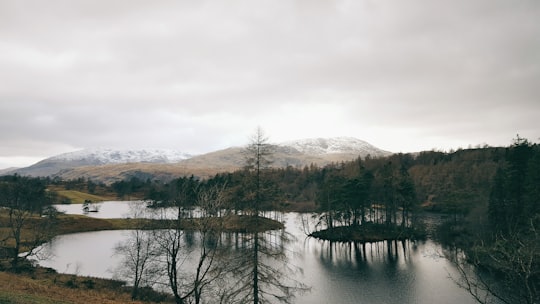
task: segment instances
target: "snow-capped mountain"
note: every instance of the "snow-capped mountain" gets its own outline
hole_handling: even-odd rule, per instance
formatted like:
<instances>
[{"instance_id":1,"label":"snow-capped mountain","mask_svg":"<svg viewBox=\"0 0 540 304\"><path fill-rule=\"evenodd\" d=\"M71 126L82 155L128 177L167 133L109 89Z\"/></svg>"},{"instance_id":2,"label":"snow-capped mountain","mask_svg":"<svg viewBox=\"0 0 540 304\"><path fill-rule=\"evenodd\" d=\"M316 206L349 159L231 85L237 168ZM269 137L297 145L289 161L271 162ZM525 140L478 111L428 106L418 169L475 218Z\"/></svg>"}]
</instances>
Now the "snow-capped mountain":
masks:
<instances>
[{"instance_id":1,"label":"snow-capped mountain","mask_svg":"<svg viewBox=\"0 0 540 304\"><path fill-rule=\"evenodd\" d=\"M154 177L157 171L161 172L163 176L174 176L179 174L178 168L181 167L183 174L194 174L194 172L202 172L206 174L214 174L221 171L235 170L244 166L245 162L244 147L232 147L225 149L211 152L203 155L193 156L179 151L159 149L125 150L103 149L89 149L57 155L43 160L31 166L9 172L9 174L17 173L21 175L38 176L57 176L67 179L73 179L83 176L98 180L119 180L137 174L146 174ZM351 160L369 155L373 157L383 157L391 154L364 141L350 137L336 137L332 138L323 138L303 139L275 144L273 149L272 162L272 167L301 167L313 164L321 166L331 163Z\"/></svg>"},{"instance_id":2,"label":"snow-capped mountain","mask_svg":"<svg viewBox=\"0 0 540 304\"><path fill-rule=\"evenodd\" d=\"M191 157L191 155L179 151L167 149L153 149L131 150L98 149L97 149L87 149L83 150L61 154L47 159L53 161L68 161L83 162L90 165L114 164L125 163L147 162L150 163L174 163Z\"/></svg>"},{"instance_id":3,"label":"snow-capped mountain","mask_svg":"<svg viewBox=\"0 0 540 304\"><path fill-rule=\"evenodd\" d=\"M301 152L306 154L315 155L338 154L357 154L361 156L367 156L368 154L374 157L385 156L391 154L390 152L382 150L364 141L351 137L335 137L331 138L314 138L283 142L278 145L292 147Z\"/></svg>"},{"instance_id":4,"label":"snow-capped mountain","mask_svg":"<svg viewBox=\"0 0 540 304\"><path fill-rule=\"evenodd\" d=\"M158 149L124 150L104 149L99 148L97 149L88 149L72 152L62 154L48 158L28 167L15 170L9 173L15 173L23 175L38 176L50 176L58 173L63 170L87 166L95 166L112 164L135 163L153 163L158 164L175 163L191 157L191 155L178 151L172 150Z\"/></svg>"},{"instance_id":5,"label":"snow-capped mountain","mask_svg":"<svg viewBox=\"0 0 540 304\"><path fill-rule=\"evenodd\" d=\"M359 157L365 157L369 155L372 157L381 157L389 155L393 153L382 150L364 141L350 137L336 137L334 138L324 138L304 139L273 144L271 159L273 167L285 167L289 166L298 167L314 164L321 166L334 162L347 161L353 160ZM185 166L198 167L203 166L229 168L234 167L239 168L245 165L245 156L242 147L234 147L193 157L182 162Z\"/></svg>"}]
</instances>

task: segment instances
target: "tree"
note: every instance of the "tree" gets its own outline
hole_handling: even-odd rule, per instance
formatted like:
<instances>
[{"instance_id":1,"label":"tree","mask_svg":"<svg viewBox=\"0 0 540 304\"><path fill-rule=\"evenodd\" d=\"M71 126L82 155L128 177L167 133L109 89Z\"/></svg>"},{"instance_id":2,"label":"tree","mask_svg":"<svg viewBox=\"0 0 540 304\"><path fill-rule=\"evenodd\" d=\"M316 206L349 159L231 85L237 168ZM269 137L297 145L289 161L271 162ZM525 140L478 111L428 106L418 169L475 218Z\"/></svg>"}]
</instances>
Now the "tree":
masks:
<instances>
[{"instance_id":1,"label":"tree","mask_svg":"<svg viewBox=\"0 0 540 304\"><path fill-rule=\"evenodd\" d=\"M271 154L271 147L268 143L268 137L266 137L262 129L258 127L252 136L251 141L245 149L246 167L248 171L254 171L254 179L253 181L255 185L253 201L253 213L257 220L258 219L262 200L262 194L263 190L261 180L261 173L271 162L269 158ZM248 259L252 273L252 284L253 304L260 304L260 299L259 276L261 275L260 270L260 238L258 232L255 232L252 237L253 243L252 254L246 256L251 256L251 259Z\"/></svg>"},{"instance_id":2,"label":"tree","mask_svg":"<svg viewBox=\"0 0 540 304\"><path fill-rule=\"evenodd\" d=\"M130 216L132 220L138 222L137 228L130 231L130 235L125 241L118 244L115 248L115 254L122 256L123 260L117 272L123 278L131 280L132 288L131 296L133 300L138 299L140 287L147 286L151 287L155 281L156 277L159 273L156 265L158 251L156 242L151 231L145 230L152 227L146 227L146 222L142 219L146 216L142 205L137 205L132 207Z\"/></svg>"},{"instance_id":3,"label":"tree","mask_svg":"<svg viewBox=\"0 0 540 304\"><path fill-rule=\"evenodd\" d=\"M231 279L229 282L235 282L230 288L230 292L226 293L222 303L292 303L296 294L304 292L308 290L307 286L296 280L292 279L291 275L302 270L288 263L288 259L285 249L286 245L290 240L289 236L283 231L251 232L242 236L238 245L232 253L232 258L229 262Z\"/></svg>"},{"instance_id":4,"label":"tree","mask_svg":"<svg viewBox=\"0 0 540 304\"><path fill-rule=\"evenodd\" d=\"M399 171L398 183L397 184L396 197L398 202L401 206L402 210L402 217L401 226L404 227L408 226L409 216L410 213L415 204L416 198L416 192L414 184L408 172L406 167L402 165Z\"/></svg>"},{"instance_id":5,"label":"tree","mask_svg":"<svg viewBox=\"0 0 540 304\"><path fill-rule=\"evenodd\" d=\"M345 205L348 210L343 210L352 214L352 225L359 225L365 223L366 219L366 210L369 206L370 193L373 176L369 171L363 169L357 178L348 179L343 185L345 198Z\"/></svg>"},{"instance_id":6,"label":"tree","mask_svg":"<svg viewBox=\"0 0 540 304\"><path fill-rule=\"evenodd\" d=\"M0 182L0 205L7 209L7 219L0 217L0 220L5 221L1 226L8 227L8 234L3 238L2 242L11 245L11 263L13 268L17 269L20 260L36 254L36 251L42 243L50 239L53 233L55 213L49 213L42 217L45 207L50 204L44 183L39 178L32 178L15 175L3 178ZM24 255L20 255L22 250L26 251Z\"/></svg>"},{"instance_id":7,"label":"tree","mask_svg":"<svg viewBox=\"0 0 540 304\"><path fill-rule=\"evenodd\" d=\"M344 178L338 175L329 174L325 174L324 179L317 192L316 201L319 205L319 209L322 213L318 223L325 224L327 228L333 228L337 217L336 212L342 209L343 201L343 186L345 181Z\"/></svg>"},{"instance_id":8,"label":"tree","mask_svg":"<svg viewBox=\"0 0 540 304\"><path fill-rule=\"evenodd\" d=\"M540 303L540 235L536 228L540 223L540 217L529 220L529 225L525 232L505 234L498 233L492 242L479 241L469 250L465 256L454 256L454 262L461 276L454 279L458 285L466 290L480 303L531 304Z\"/></svg>"},{"instance_id":9,"label":"tree","mask_svg":"<svg viewBox=\"0 0 540 304\"><path fill-rule=\"evenodd\" d=\"M212 285L224 272L224 264L214 262L221 256L218 244L221 237L222 227L219 220L214 219L224 202L224 187L212 186L202 187L192 179L180 179L173 182L173 199L178 209L177 217L171 220L162 214L160 219L170 224L165 229L153 230L152 238L156 247L156 266L167 280L166 284L170 289L177 304L190 303L201 303L204 298L206 289L218 288ZM196 228L196 232L184 230L182 223L189 220L184 218L181 208L193 205L193 195L195 199L195 203L205 210L205 217L198 219ZM194 242L190 237L195 234L199 235L199 243ZM207 298L213 297L206 293Z\"/></svg>"},{"instance_id":10,"label":"tree","mask_svg":"<svg viewBox=\"0 0 540 304\"><path fill-rule=\"evenodd\" d=\"M505 161L504 165L498 170L494 179L494 185L492 189L489 201L489 214L491 225L496 231L504 234L508 233L512 233L524 226L526 227L529 219L536 214L530 212L531 207L534 212L539 204L533 197L538 185L534 183L537 173L533 170L538 169L537 160L539 151L525 139L518 135L513 144L506 150Z\"/></svg>"},{"instance_id":11,"label":"tree","mask_svg":"<svg viewBox=\"0 0 540 304\"><path fill-rule=\"evenodd\" d=\"M465 254L466 260L473 266L469 272L466 263L460 260L456 263L461 276L457 283L467 290L481 303L491 303L492 299L505 303L522 303L531 304L540 302L540 236L537 229L540 225L538 186L540 151L537 146L518 136L513 143L505 152L504 162L495 175L489 201L489 230L487 234L478 236L471 249L466 248Z\"/></svg>"},{"instance_id":12,"label":"tree","mask_svg":"<svg viewBox=\"0 0 540 304\"><path fill-rule=\"evenodd\" d=\"M272 162L271 157L273 153L273 148L268 142L268 138L260 127L258 127L252 136L249 143L244 150L244 155L246 163L245 167L247 171L253 174L253 178L250 179L250 184L252 187L252 204L251 208L255 216L258 216L262 206L263 202L271 201L273 197L264 196L268 189L264 187L265 185L262 176L263 171L269 168L269 166Z\"/></svg>"},{"instance_id":13,"label":"tree","mask_svg":"<svg viewBox=\"0 0 540 304\"><path fill-rule=\"evenodd\" d=\"M391 225L395 220L397 210L396 189L395 185L396 183L396 179L394 169L392 162L389 162L385 164L381 170L382 188L382 193L381 198L383 203L385 207L385 221L386 225Z\"/></svg>"},{"instance_id":14,"label":"tree","mask_svg":"<svg viewBox=\"0 0 540 304\"><path fill-rule=\"evenodd\" d=\"M239 278L232 291L226 295L227 301L237 300L241 303L269 303L274 300L284 303L290 303L295 291L303 290L303 286L297 282L287 282L285 275L285 270L276 269L280 265L290 271L290 269L283 251L283 239L279 242L271 235L277 233L285 237L284 232L259 231L260 212L264 203L272 202L277 196L264 178L263 172L271 165L272 147L261 128L257 128L249 143L245 149L244 154L246 161L246 170L251 173L248 183L251 187L251 192L247 194L252 201L251 208L254 219L253 233L246 234L241 247L238 248L238 254L235 259L236 263L234 270L235 278Z\"/></svg>"}]
</instances>

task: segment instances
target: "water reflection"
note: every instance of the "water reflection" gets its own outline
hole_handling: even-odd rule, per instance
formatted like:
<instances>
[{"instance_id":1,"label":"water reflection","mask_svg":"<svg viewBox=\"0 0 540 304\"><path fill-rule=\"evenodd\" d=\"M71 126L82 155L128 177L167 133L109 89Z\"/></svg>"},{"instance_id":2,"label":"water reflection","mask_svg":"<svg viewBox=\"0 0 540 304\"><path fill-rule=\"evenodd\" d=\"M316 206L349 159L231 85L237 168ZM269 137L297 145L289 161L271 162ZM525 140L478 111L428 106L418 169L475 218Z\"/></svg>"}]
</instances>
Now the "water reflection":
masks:
<instances>
[{"instance_id":1,"label":"water reflection","mask_svg":"<svg viewBox=\"0 0 540 304\"><path fill-rule=\"evenodd\" d=\"M333 243L305 237L301 214L289 213L282 216L286 226L286 234L292 236L288 242L282 242L285 231L276 231L264 236L277 250L287 256L289 264L302 268L303 272L291 272L290 277L311 287L311 292L300 295L293 301L298 304L319 303L421 303L458 303L471 304L476 302L465 291L458 288L448 276L457 275L452 265L442 254L442 247L430 240L420 242L402 241L387 241L371 243ZM126 233L121 231L103 231L60 236L50 243L56 255L53 261L44 261L42 265L54 268L62 272L66 271L66 265L78 265L78 274L105 277L113 277L110 271L119 262L113 251L114 245L125 238ZM215 239L222 246L241 253L243 248L251 246L253 238L246 234L234 233L225 233ZM103 205L99 212L90 216L122 217L129 213L129 204L116 202ZM197 232L184 232L183 243L193 252L199 245L199 238ZM75 270L72 266L67 270ZM284 272L289 270L279 269ZM277 264L268 263L273 266Z\"/></svg>"},{"instance_id":2,"label":"water reflection","mask_svg":"<svg viewBox=\"0 0 540 304\"><path fill-rule=\"evenodd\" d=\"M146 208L149 202L141 201L107 201L93 204L100 211L96 212L84 212L82 204L62 204L52 205L61 213L83 215L90 217L107 219L108 218L133 218L135 213L138 217L164 219L176 219L179 213L177 208ZM180 212L184 218L194 217L194 218L202 216L202 212L200 208L191 208L189 209L182 209ZM142 209L145 212L141 212Z\"/></svg>"}]
</instances>

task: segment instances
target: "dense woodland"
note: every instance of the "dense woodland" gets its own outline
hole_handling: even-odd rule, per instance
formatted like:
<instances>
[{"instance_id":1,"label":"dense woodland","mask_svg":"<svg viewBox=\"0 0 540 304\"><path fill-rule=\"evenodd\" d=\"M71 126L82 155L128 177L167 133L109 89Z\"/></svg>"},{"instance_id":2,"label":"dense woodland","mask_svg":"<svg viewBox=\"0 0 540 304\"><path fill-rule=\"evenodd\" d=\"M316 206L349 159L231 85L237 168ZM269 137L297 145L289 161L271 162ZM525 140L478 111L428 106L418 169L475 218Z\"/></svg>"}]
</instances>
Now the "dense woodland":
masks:
<instances>
[{"instance_id":1,"label":"dense woodland","mask_svg":"<svg viewBox=\"0 0 540 304\"><path fill-rule=\"evenodd\" d=\"M470 281L463 267L461 285L473 294L488 293L506 303L539 303L540 248L537 230L540 226L540 146L518 136L509 147L486 147L448 152L427 151L416 154L396 154L383 158L367 158L320 167L313 165L302 168L273 168L269 165L256 170L252 168L219 174L209 179L201 180L195 176L183 177L170 181L134 178L109 185L97 184L89 180L62 181L57 179L10 176L0 178L0 203L9 210L9 218L18 253L17 216L23 221L27 213L44 214L47 205L66 201L45 189L55 186L86 191L90 193L113 191L121 198L145 198L154 207L173 205L188 209L197 205L200 200L200 193L208 193L217 190L223 195L218 206L204 206L212 216L224 211L257 215L266 210L288 210L317 212L327 228L338 226L359 226L374 222L387 225L406 227L413 225L418 214L424 210L447 213L449 221L440 234L448 244L452 244L463 250L470 265L475 265L477 269L490 269L490 274L502 278L496 288L483 281ZM14 255L13 264L18 262L18 255Z\"/></svg>"},{"instance_id":2,"label":"dense woodland","mask_svg":"<svg viewBox=\"0 0 540 304\"><path fill-rule=\"evenodd\" d=\"M408 222L412 211L425 210L449 213L455 221L466 216L489 218L498 229L507 231L538 213L539 181L539 146L518 137L510 147L488 147L459 150L451 152L427 151L414 154L396 154L383 158L367 158L320 167L313 165L302 168L268 168L261 171L263 186L258 209L263 210L282 210L332 212L337 221L349 224L359 224L368 220L381 220L398 224ZM254 172L246 169L230 173L221 173L209 179L201 180L195 176L181 177L171 181L133 178L108 185L100 184L83 178L67 181L51 178L29 178L18 176L1 177L4 189L10 182L19 181L39 185L46 199L40 201L52 203L70 203L63 198L45 189L60 185L65 189L71 189L91 193L114 192L121 199L139 198L163 205L181 205L186 208L193 207L196 203L197 191L218 186L224 188L227 196L227 208L238 211L251 209L253 188L257 186L253 182ZM373 209L390 210L373 219Z\"/></svg>"},{"instance_id":3,"label":"dense woodland","mask_svg":"<svg viewBox=\"0 0 540 304\"><path fill-rule=\"evenodd\" d=\"M472 211L487 212L489 200L497 171L507 166L507 156L513 148L484 148L461 150L449 153L434 151L428 151L415 154L397 154L383 158L367 158L320 167L313 165L302 168L270 168L262 172L265 192L261 204L261 210L286 210L332 212L336 221L357 224L365 221L367 216L371 220L380 220L381 216L374 219L370 215L375 207L380 210L388 210L388 216L383 216L384 220L401 224L412 212L419 209L446 212L457 218L461 218ZM134 178L112 184L112 189L121 197L141 197L166 204L174 204L175 192L184 187L194 189L220 185L226 188L230 208L237 210L249 209L251 199L249 195L253 173L245 169L230 173L223 173L206 180L199 180L196 176L184 177L168 182L164 182ZM195 201L195 189L184 203L187 208ZM86 186L84 180L78 183L82 189ZM538 151L537 146L530 146L531 151ZM396 218L397 211L402 213ZM272 198L267 201L264 197Z\"/></svg>"}]
</instances>

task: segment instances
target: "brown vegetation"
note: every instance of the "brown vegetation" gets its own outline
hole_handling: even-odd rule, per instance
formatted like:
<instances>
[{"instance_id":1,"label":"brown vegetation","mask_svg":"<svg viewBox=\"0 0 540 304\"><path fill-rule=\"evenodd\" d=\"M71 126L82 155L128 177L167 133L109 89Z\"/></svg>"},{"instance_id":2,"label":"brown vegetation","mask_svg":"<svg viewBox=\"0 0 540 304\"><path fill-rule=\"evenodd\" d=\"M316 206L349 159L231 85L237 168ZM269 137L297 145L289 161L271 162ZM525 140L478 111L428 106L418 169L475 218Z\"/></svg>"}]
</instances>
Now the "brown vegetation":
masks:
<instances>
[{"instance_id":1,"label":"brown vegetation","mask_svg":"<svg viewBox=\"0 0 540 304\"><path fill-rule=\"evenodd\" d=\"M144 303L139 301L132 301L130 295L129 290L123 289L123 282L101 279L59 274L49 269L39 268L34 268L30 273L20 274L16 274L8 272L0 272L0 303L25 303L47 304L58 303L81 303L90 304L94 303L98 304L107 303L113 304L118 303Z\"/></svg>"}]
</instances>

